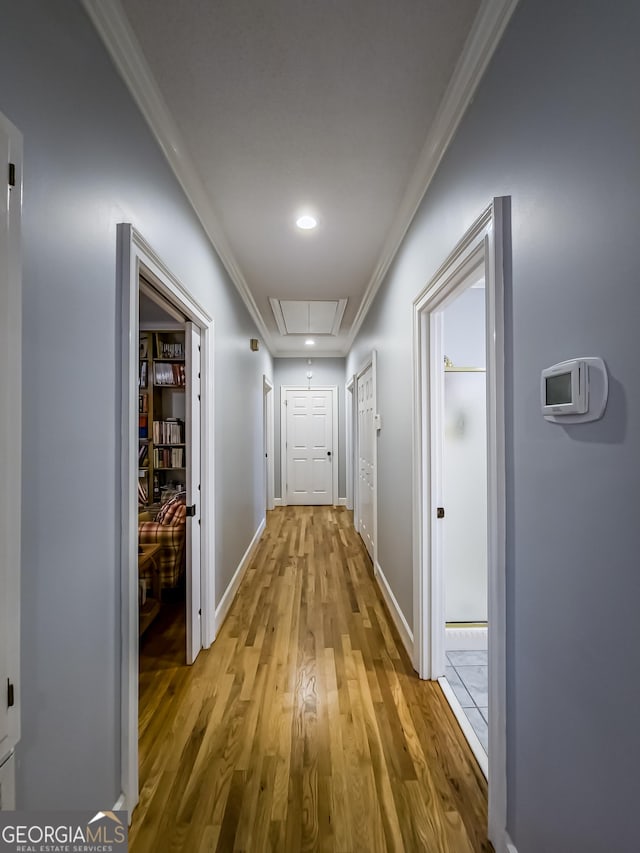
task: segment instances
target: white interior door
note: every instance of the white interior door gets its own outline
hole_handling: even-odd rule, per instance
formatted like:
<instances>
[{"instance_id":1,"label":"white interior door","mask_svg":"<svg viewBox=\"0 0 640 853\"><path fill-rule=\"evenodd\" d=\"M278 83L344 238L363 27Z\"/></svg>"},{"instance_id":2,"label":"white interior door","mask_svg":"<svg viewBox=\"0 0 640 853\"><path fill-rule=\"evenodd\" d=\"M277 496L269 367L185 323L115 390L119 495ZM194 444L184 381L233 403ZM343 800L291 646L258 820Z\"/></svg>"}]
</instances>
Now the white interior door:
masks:
<instances>
[{"instance_id":1,"label":"white interior door","mask_svg":"<svg viewBox=\"0 0 640 853\"><path fill-rule=\"evenodd\" d=\"M374 505L375 471L374 395L373 378L373 366L371 365L358 377L357 384L358 416L358 499L357 503L358 519L357 528L364 542L372 561L374 560Z\"/></svg>"},{"instance_id":2,"label":"white interior door","mask_svg":"<svg viewBox=\"0 0 640 853\"><path fill-rule=\"evenodd\" d=\"M287 390L285 399L286 415L286 449L287 503L294 505L333 505L333 392L329 390L312 390Z\"/></svg>"},{"instance_id":3,"label":"white interior door","mask_svg":"<svg viewBox=\"0 0 640 853\"><path fill-rule=\"evenodd\" d=\"M185 327L186 377L186 446L187 462L186 475L187 507L195 507L194 514L186 518L186 659L188 664L192 664L202 647L201 616L201 465L201 404L200 331L192 322L186 322Z\"/></svg>"}]
</instances>

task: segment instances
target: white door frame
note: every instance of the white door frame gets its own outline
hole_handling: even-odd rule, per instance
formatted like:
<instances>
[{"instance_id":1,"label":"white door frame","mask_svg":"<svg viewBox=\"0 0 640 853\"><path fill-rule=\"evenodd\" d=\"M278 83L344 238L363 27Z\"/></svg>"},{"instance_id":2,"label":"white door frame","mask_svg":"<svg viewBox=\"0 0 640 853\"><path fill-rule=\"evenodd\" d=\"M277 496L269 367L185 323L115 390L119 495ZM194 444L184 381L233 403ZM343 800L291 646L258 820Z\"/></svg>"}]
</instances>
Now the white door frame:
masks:
<instances>
[{"instance_id":1,"label":"white door frame","mask_svg":"<svg viewBox=\"0 0 640 853\"><path fill-rule=\"evenodd\" d=\"M488 524L488 634L489 656L489 744L488 767L489 801L489 837L498 852L506 849L506 605L505 589L506 555L504 353L504 273L508 199L494 198L492 203L473 224L413 304L414 420L414 502L414 665L422 678L438 678L444 665L444 579L437 569L441 561L433 560L434 548L440 547L440 534L435 516L438 485L438 467L434 472L432 453L434 437L441 432L438 420L443 413L433 410L430 403L434 384L441 382L441 371L435 361L441 350L437 312L474 268L484 266L486 303Z\"/></svg>"},{"instance_id":2,"label":"white door frame","mask_svg":"<svg viewBox=\"0 0 640 853\"><path fill-rule=\"evenodd\" d=\"M264 374L263 377L263 402L264 406L263 410L264 436L265 470L266 508L267 512L275 507L274 464L274 388L272 380Z\"/></svg>"},{"instance_id":3,"label":"white door frame","mask_svg":"<svg viewBox=\"0 0 640 853\"><path fill-rule=\"evenodd\" d=\"M338 471L339 443L338 420L338 386L300 386L282 385L280 389L281 407L281 480L282 506L288 506L287 453L287 411L286 400L288 391L330 391L332 395L332 502L333 506L338 506Z\"/></svg>"},{"instance_id":4,"label":"white door frame","mask_svg":"<svg viewBox=\"0 0 640 853\"><path fill-rule=\"evenodd\" d=\"M354 389L354 469L353 478L354 500L354 527L359 533L359 460L360 456L359 445L360 438L358 426L359 422L357 405L358 397L358 383L366 371L371 367L372 371L373 399L373 409L374 415L378 415L377 404L377 350L372 350L369 356L354 377L355 384ZM378 455L377 451L378 435L378 429L374 428L372 432L374 445L374 454L375 460L373 476L374 483L373 496L373 543L374 549L373 564L374 574L378 575Z\"/></svg>"},{"instance_id":5,"label":"white door frame","mask_svg":"<svg viewBox=\"0 0 640 853\"><path fill-rule=\"evenodd\" d=\"M7 708L7 683L1 683L3 724L0 728L0 783L4 809L15 808L15 762L12 751L20 739L21 714L20 643L20 621L22 450L22 269L21 224L23 192L23 138L17 128L0 112L0 125L3 135L1 164L2 188L1 211L4 249L0 274L0 358L2 365L0 373L0 445L0 572L3 580L0 628L3 659L2 674L14 687L14 705ZM15 170L13 186L9 182L11 162Z\"/></svg>"},{"instance_id":6,"label":"white door frame","mask_svg":"<svg viewBox=\"0 0 640 853\"><path fill-rule=\"evenodd\" d=\"M346 507L350 510L354 510L354 457L355 439L354 424L357 416L354 412L354 406L356 401L355 388L355 375L350 377L345 386L345 445L346 467Z\"/></svg>"},{"instance_id":7,"label":"white door frame","mask_svg":"<svg viewBox=\"0 0 640 853\"><path fill-rule=\"evenodd\" d=\"M121 303L121 436L120 443L121 467L120 471L121 563L121 799L130 816L138 800L138 614L137 544L138 532L137 475L138 441L138 373L139 279L141 274L200 329L201 337L201 538L201 618L202 646L207 648L215 638L215 561L214 450L214 401L213 394L214 360L213 320L174 276L131 224L124 223L117 226L118 252L118 287Z\"/></svg>"}]
</instances>

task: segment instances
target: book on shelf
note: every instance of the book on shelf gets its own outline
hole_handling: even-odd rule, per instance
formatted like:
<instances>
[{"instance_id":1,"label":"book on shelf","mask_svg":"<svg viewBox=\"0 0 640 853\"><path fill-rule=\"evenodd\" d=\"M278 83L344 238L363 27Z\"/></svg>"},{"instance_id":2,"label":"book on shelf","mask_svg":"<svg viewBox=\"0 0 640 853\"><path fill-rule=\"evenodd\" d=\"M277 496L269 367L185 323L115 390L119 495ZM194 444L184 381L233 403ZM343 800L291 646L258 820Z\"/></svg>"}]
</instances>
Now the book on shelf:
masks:
<instances>
[{"instance_id":1,"label":"book on shelf","mask_svg":"<svg viewBox=\"0 0 640 853\"><path fill-rule=\"evenodd\" d=\"M154 384L158 386L174 386L185 387L185 365L182 363L173 363L157 361L153 364Z\"/></svg>"},{"instance_id":2,"label":"book on shelf","mask_svg":"<svg viewBox=\"0 0 640 853\"><path fill-rule=\"evenodd\" d=\"M139 438L144 439L148 438L148 414L142 414L142 412L139 416Z\"/></svg>"},{"instance_id":3,"label":"book on shelf","mask_svg":"<svg viewBox=\"0 0 640 853\"><path fill-rule=\"evenodd\" d=\"M155 357L161 359L184 359L185 356L184 341L168 340L159 333L155 333Z\"/></svg>"},{"instance_id":4,"label":"book on shelf","mask_svg":"<svg viewBox=\"0 0 640 853\"><path fill-rule=\"evenodd\" d=\"M148 382L148 361L139 361L139 373L138 382L139 388L147 388Z\"/></svg>"},{"instance_id":5,"label":"book on shelf","mask_svg":"<svg viewBox=\"0 0 640 853\"><path fill-rule=\"evenodd\" d=\"M144 413L148 412L148 394L139 394L139 412Z\"/></svg>"},{"instance_id":6,"label":"book on shelf","mask_svg":"<svg viewBox=\"0 0 640 853\"><path fill-rule=\"evenodd\" d=\"M148 449L149 449L147 444L144 444L139 447L139 467L144 467L148 465Z\"/></svg>"},{"instance_id":7,"label":"book on shelf","mask_svg":"<svg viewBox=\"0 0 640 853\"><path fill-rule=\"evenodd\" d=\"M158 447L153 448L153 460L154 468L159 470L165 468L180 468L184 467L184 448Z\"/></svg>"},{"instance_id":8,"label":"book on shelf","mask_svg":"<svg viewBox=\"0 0 640 853\"><path fill-rule=\"evenodd\" d=\"M172 418L153 422L153 441L157 444L179 444L184 443L184 422L176 418Z\"/></svg>"},{"instance_id":9,"label":"book on shelf","mask_svg":"<svg viewBox=\"0 0 640 853\"><path fill-rule=\"evenodd\" d=\"M147 484L145 480L138 480L138 505L146 505L148 502L148 488Z\"/></svg>"}]
</instances>

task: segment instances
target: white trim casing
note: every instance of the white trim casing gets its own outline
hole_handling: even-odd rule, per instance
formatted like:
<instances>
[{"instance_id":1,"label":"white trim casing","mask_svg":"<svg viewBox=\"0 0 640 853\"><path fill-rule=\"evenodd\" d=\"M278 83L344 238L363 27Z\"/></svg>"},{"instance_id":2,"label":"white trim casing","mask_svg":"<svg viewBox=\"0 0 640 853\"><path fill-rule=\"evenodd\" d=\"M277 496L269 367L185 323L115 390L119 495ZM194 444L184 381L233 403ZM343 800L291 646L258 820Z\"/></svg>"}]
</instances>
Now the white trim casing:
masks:
<instances>
[{"instance_id":1,"label":"white trim casing","mask_svg":"<svg viewBox=\"0 0 640 853\"><path fill-rule=\"evenodd\" d=\"M400 636L401 640L410 659L412 659L414 646L414 639L413 634L407 622L379 563L376 563L375 570L375 576L377 583L396 628Z\"/></svg>"},{"instance_id":2,"label":"white trim casing","mask_svg":"<svg viewBox=\"0 0 640 853\"><path fill-rule=\"evenodd\" d=\"M215 636L215 600L214 409L213 385L214 369L213 320L165 266L153 250L130 223L117 226L118 254L118 287L122 310L120 336L121 368L121 466L120 470L121 562L121 787L130 816L138 800L138 617L137 547L138 527L137 487L138 431L137 383L138 343L137 339L139 278L141 274L168 299L180 307L186 317L200 328L201 336L201 506L201 617L202 647L209 647Z\"/></svg>"},{"instance_id":3,"label":"white trim casing","mask_svg":"<svg viewBox=\"0 0 640 853\"><path fill-rule=\"evenodd\" d=\"M354 406L356 401L355 394L355 375L350 377L345 386L345 445L346 477L346 505L349 510L353 510L354 506L354 449L355 445L354 438Z\"/></svg>"},{"instance_id":4,"label":"white trim casing","mask_svg":"<svg viewBox=\"0 0 640 853\"><path fill-rule=\"evenodd\" d=\"M82 0L83 5L119 72L143 115L229 274L272 355L287 357L307 357L305 352L279 353L275 336L270 334L224 233L177 126L151 72L131 26L119 3L100 0ZM484 0L473 25L433 122L416 166L362 299L344 347L325 355L344 356L348 353L423 198L443 156L473 96L519 0Z\"/></svg>"},{"instance_id":5,"label":"white trim casing","mask_svg":"<svg viewBox=\"0 0 640 853\"><path fill-rule=\"evenodd\" d=\"M0 763L10 754L10 761L4 764L3 782L8 802L15 765L13 750L21 736L20 594L21 588L22 456L22 248L21 234L23 193L23 138L18 129L0 112L2 196L0 202L1 232L0 239L0 407L0 519L0 572L2 576L0 610L0 651L2 676L10 681L14 689L14 705L7 708L7 682L0 684L2 723L0 730ZM9 186L9 163L15 166L14 187Z\"/></svg>"},{"instance_id":6,"label":"white trim casing","mask_svg":"<svg viewBox=\"0 0 640 853\"><path fill-rule=\"evenodd\" d=\"M281 385L280 390L281 409L280 420L281 448L281 490L282 496L278 503L274 501L275 505L288 506L287 454L287 413L286 396L289 391L332 391L332 505L337 506L339 502L338 492L339 458L338 402L338 386L299 386Z\"/></svg>"},{"instance_id":7,"label":"white trim casing","mask_svg":"<svg viewBox=\"0 0 640 853\"><path fill-rule=\"evenodd\" d=\"M432 560L437 537L434 533L435 503L437 496L438 459L434 457L431 430L437 429L431 408L433 386L441 372L434 363L434 353L440 353L438 324L432 321L432 314L439 310L474 269L483 265L485 274L487 377L488 559L489 733L489 838L498 850L503 850L506 819L506 540L504 404L504 244L506 199L495 198L468 231L414 302L413 339L414 389L413 449L414 463L414 604L415 666L422 678L435 678L442 674L444 648L438 637L444 636L443 582Z\"/></svg>"},{"instance_id":8,"label":"white trim casing","mask_svg":"<svg viewBox=\"0 0 640 853\"><path fill-rule=\"evenodd\" d=\"M216 635L217 635L233 603L234 599L245 573L251 562L259 544L260 539L266 527L266 519L262 519L254 536L239 564L215 611L215 617L214 622Z\"/></svg>"},{"instance_id":9,"label":"white trim casing","mask_svg":"<svg viewBox=\"0 0 640 853\"><path fill-rule=\"evenodd\" d=\"M265 470L266 502L267 512L275 507L275 485L274 481L275 467L274 453L275 449L274 428L274 385L270 378L263 374L263 403Z\"/></svg>"}]
</instances>

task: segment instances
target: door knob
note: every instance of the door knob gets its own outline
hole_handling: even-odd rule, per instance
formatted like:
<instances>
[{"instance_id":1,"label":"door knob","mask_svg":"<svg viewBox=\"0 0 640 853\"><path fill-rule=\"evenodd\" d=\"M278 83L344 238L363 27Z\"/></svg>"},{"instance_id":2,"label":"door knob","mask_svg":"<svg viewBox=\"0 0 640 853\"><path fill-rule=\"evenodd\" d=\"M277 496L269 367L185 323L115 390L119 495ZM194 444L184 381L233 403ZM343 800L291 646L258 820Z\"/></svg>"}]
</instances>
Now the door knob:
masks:
<instances>
[{"instance_id":1,"label":"door knob","mask_svg":"<svg viewBox=\"0 0 640 853\"><path fill-rule=\"evenodd\" d=\"M327 451L327 455L330 456L331 456L331 451Z\"/></svg>"}]
</instances>

